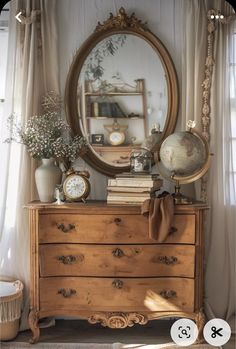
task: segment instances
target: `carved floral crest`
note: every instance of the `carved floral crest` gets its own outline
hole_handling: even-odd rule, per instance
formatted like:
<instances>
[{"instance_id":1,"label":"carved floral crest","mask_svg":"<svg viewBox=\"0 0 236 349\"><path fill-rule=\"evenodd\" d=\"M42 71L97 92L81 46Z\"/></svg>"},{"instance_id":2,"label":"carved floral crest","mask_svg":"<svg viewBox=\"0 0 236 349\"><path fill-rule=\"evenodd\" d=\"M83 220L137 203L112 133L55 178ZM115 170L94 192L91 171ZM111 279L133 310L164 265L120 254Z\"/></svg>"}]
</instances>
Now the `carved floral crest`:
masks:
<instances>
[{"instance_id":1,"label":"carved floral crest","mask_svg":"<svg viewBox=\"0 0 236 349\"><path fill-rule=\"evenodd\" d=\"M138 30L146 31L147 29L147 22L144 23L135 16L135 13L132 13L131 16L128 16L125 11L123 7L121 7L116 17L111 12L109 18L101 24L99 21L98 24L95 30L95 32L106 31L104 30L115 28L121 29L128 28L134 28Z\"/></svg>"},{"instance_id":2,"label":"carved floral crest","mask_svg":"<svg viewBox=\"0 0 236 349\"><path fill-rule=\"evenodd\" d=\"M100 323L103 327L116 328L122 328L131 327L136 323L138 323L142 325L146 324L148 321L147 317L145 315L137 313L104 313L100 312L100 313L93 314L88 320L90 324Z\"/></svg>"}]
</instances>

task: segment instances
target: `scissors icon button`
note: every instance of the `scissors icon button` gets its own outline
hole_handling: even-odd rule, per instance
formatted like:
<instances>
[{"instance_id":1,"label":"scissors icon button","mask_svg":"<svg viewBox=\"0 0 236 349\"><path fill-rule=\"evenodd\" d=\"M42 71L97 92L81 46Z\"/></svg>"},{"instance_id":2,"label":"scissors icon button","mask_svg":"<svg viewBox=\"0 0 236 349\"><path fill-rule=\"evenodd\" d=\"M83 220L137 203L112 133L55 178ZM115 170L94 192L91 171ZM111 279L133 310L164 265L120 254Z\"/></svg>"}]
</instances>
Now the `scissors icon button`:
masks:
<instances>
[{"instance_id":1,"label":"scissors icon button","mask_svg":"<svg viewBox=\"0 0 236 349\"><path fill-rule=\"evenodd\" d=\"M212 338L216 338L217 334L218 335L222 337L223 336L220 332L224 329L222 327L218 329L214 326L211 327L212 332L211 336Z\"/></svg>"},{"instance_id":2,"label":"scissors icon button","mask_svg":"<svg viewBox=\"0 0 236 349\"><path fill-rule=\"evenodd\" d=\"M203 334L206 341L208 343L213 346L219 347L227 343L230 338L231 334L231 329L229 325L225 320L219 318L215 318L210 320L205 324L203 331Z\"/></svg>"}]
</instances>

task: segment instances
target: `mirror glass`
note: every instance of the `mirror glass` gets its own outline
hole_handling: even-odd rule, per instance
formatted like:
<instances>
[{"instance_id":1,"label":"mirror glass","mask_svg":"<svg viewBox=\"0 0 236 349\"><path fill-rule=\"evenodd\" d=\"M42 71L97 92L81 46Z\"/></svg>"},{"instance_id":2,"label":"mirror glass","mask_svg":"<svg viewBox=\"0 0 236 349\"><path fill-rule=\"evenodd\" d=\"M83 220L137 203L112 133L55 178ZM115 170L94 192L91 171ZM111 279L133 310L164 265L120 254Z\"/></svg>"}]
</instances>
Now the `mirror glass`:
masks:
<instances>
[{"instance_id":1,"label":"mirror glass","mask_svg":"<svg viewBox=\"0 0 236 349\"><path fill-rule=\"evenodd\" d=\"M128 17L123 10L119 10L122 17L121 23L116 20L119 16L110 18L105 25L99 24L95 31L87 40L78 51L72 64L67 80L66 97L68 120L74 132L86 137L89 143L89 149L84 158L91 165L104 174L111 175L129 170L130 164L130 156L133 151L139 149L145 143L148 136L155 134L160 141L174 130L177 116L178 98L177 78L172 61L167 51L159 39L148 30L143 28L143 24L133 16ZM123 15L127 24L123 21ZM132 27L129 26L132 20ZM135 26L133 22L137 22Z\"/></svg>"},{"instance_id":2,"label":"mirror glass","mask_svg":"<svg viewBox=\"0 0 236 349\"><path fill-rule=\"evenodd\" d=\"M113 124L114 120L119 124L125 127L125 139L122 145L127 145L134 144L141 145L145 137L149 135L154 126L162 131L165 125L168 105L167 87L164 69L160 59L150 45L144 40L134 35L128 34L116 34L107 37L97 44L92 50L85 61L79 78L78 91L78 104L79 112L82 118L82 125L83 133L92 141L92 135L97 134L104 134L104 145L110 145L108 137L110 131L106 129L106 124ZM109 106L111 108L116 107L117 113L113 110L109 110ZM98 107L98 113L96 113Z\"/></svg>"}]
</instances>

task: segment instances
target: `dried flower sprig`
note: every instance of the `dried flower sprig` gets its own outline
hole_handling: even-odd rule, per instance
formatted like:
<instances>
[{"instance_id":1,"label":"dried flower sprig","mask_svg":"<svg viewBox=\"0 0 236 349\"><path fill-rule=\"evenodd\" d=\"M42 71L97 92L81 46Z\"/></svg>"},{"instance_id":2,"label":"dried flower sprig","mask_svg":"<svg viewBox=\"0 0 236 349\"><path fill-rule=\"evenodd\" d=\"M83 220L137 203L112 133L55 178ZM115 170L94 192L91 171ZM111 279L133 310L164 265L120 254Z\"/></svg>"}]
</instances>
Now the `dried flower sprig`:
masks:
<instances>
[{"instance_id":1,"label":"dried flower sprig","mask_svg":"<svg viewBox=\"0 0 236 349\"><path fill-rule=\"evenodd\" d=\"M70 134L66 136L68 137L63 136L59 137L54 143L53 145L54 151L54 156L59 162L63 163L65 171L66 170L67 170L71 167L71 163L77 159L82 153L86 151L87 143L88 145L87 140L83 137L77 135L73 137L72 138Z\"/></svg>"},{"instance_id":2,"label":"dried flower sprig","mask_svg":"<svg viewBox=\"0 0 236 349\"><path fill-rule=\"evenodd\" d=\"M63 102L61 96L59 95L54 91L49 91L47 94L42 97L42 102L41 104L44 112L61 112Z\"/></svg>"}]
</instances>

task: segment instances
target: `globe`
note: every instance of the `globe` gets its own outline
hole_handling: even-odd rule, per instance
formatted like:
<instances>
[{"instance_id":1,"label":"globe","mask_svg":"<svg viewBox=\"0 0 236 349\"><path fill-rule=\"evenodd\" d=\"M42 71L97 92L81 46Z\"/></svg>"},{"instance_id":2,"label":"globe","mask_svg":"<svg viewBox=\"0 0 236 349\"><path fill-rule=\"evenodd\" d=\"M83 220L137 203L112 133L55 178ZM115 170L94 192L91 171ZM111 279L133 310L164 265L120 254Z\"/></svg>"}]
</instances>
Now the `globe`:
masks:
<instances>
[{"instance_id":1,"label":"globe","mask_svg":"<svg viewBox=\"0 0 236 349\"><path fill-rule=\"evenodd\" d=\"M180 193L180 184L190 183L202 177L207 171L209 169L211 156L208 143L202 135L193 129L195 125L195 122L190 120L187 125L190 130L188 131L176 132L167 137L162 143L159 150L158 159L158 167L162 175L168 179L175 182L175 192L173 195L175 204L188 204L193 202L193 200L184 196L184 195Z\"/></svg>"},{"instance_id":2,"label":"globe","mask_svg":"<svg viewBox=\"0 0 236 349\"><path fill-rule=\"evenodd\" d=\"M169 177L180 180L193 175L201 169L204 165L206 161L207 157L207 150L206 145L203 139L199 135L189 131L184 132L177 132L172 134L165 139L162 144L160 148L159 158L166 173Z\"/></svg>"}]
</instances>

